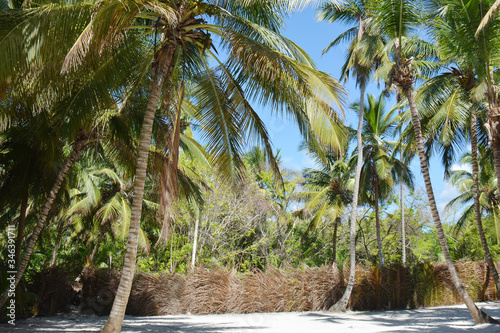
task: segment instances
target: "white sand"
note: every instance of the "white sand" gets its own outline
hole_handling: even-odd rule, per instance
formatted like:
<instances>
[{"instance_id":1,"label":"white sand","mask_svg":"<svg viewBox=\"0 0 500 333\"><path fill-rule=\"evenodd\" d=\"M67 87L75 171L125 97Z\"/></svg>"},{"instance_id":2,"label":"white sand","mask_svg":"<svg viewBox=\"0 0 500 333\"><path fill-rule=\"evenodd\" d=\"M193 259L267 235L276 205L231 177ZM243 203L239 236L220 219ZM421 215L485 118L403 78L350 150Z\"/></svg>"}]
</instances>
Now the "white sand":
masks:
<instances>
[{"instance_id":1,"label":"white sand","mask_svg":"<svg viewBox=\"0 0 500 333\"><path fill-rule=\"evenodd\" d=\"M432 308L376 312L351 312L339 313L317 312L265 313L209 315L191 315L140 317L125 316L122 332L284 332L336 332L357 332L361 333L384 332L434 332L438 333L469 331L494 332L500 332L500 326L488 324L482 325L475 325L465 305ZM99 332L107 318L73 313L43 318L39 317L16 321L16 326L0 325L0 332ZM500 319L500 302L495 302L476 303L481 308L496 319Z\"/></svg>"}]
</instances>

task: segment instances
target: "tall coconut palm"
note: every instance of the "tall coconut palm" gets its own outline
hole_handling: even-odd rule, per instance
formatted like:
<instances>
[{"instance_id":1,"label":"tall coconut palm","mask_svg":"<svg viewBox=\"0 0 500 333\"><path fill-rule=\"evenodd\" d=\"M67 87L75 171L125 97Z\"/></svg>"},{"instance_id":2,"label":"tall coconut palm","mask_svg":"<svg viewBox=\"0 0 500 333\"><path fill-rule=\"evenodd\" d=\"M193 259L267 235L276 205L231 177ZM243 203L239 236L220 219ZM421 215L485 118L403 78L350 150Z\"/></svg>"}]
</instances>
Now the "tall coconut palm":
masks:
<instances>
[{"instance_id":1,"label":"tall coconut palm","mask_svg":"<svg viewBox=\"0 0 500 333\"><path fill-rule=\"evenodd\" d=\"M299 121L302 132L307 136L315 123L325 135L325 125L319 114L333 115L329 101L339 102L340 85L325 74L313 69L311 60L296 45L276 34L281 21L278 13L289 13L289 7L279 2L254 5L243 2L208 1L204 2L173 2L160 5L148 2L133 2L108 1L95 6L84 4L83 11L77 12L76 4L68 9L57 7L41 7L37 10L19 14L17 22L27 22L24 30L31 33L30 27L42 16L51 14L61 21L66 13L66 20L72 20L85 14L92 14L90 23L84 25L79 38L68 54L63 68L64 72L70 72L85 59L98 59L104 54L111 54L125 37L129 39L131 29L137 29L150 34L150 47L149 58L139 63L151 65L151 85L149 90L137 163L131 226L128 250L120 285L109 323L105 329L119 330L130 288L136 254L138 229L152 126L160 97L163 92L163 104L168 106L173 99L172 91L183 78L197 81L198 89L195 93L200 114L206 123L208 143L216 157L215 162L227 172L233 165L242 165L238 155L244 134L256 133L269 154L271 150L265 129L248 102L241 88L244 84L249 91L248 95L291 114ZM227 49L230 55L227 64L220 62L217 69L211 69L205 56L209 54L216 59L209 33L221 35L222 47ZM327 117L327 122L335 127L333 117ZM13 47L5 47L6 53L12 52ZM215 24L207 24L204 18L211 20ZM39 29L39 40L45 30ZM6 40L14 45L17 40ZM266 93L258 95L262 89Z\"/></svg>"},{"instance_id":2,"label":"tall coconut palm","mask_svg":"<svg viewBox=\"0 0 500 333\"><path fill-rule=\"evenodd\" d=\"M363 166L361 174L361 183L366 190L362 195L362 200L372 205L375 209L375 216L379 263L380 267L384 267L384 259L380 225L379 203L383 200L387 198L393 189L395 183L399 181L409 186L413 186L413 176L411 170L393 155L396 143L388 140L393 134L396 123L394 115L396 108L386 113L385 110L384 95L382 94L377 98L372 95L368 95L368 104L364 112L365 113L363 131Z\"/></svg>"},{"instance_id":3,"label":"tall coconut palm","mask_svg":"<svg viewBox=\"0 0 500 333\"><path fill-rule=\"evenodd\" d=\"M355 25L337 37L324 51L325 52L331 48L346 40L350 42L347 60L342 69L342 76L345 80L352 74L356 79L356 84L360 87L359 116L357 132L357 143L358 151L362 153L362 133L364 109L364 98L366 85L370 75L376 67L381 41L378 34L371 30L370 22L371 16L369 9L366 5L368 1L360 0L352 1L332 1L323 3L319 9L319 19L329 22L340 21ZM346 309L353 289L355 278L356 252L355 240L356 238L356 225L359 190L359 186L362 164L362 158L361 154L356 167L350 222L350 272L346 289L342 297L337 304L332 307L332 310L340 310L342 311Z\"/></svg>"},{"instance_id":4,"label":"tall coconut palm","mask_svg":"<svg viewBox=\"0 0 500 333\"><path fill-rule=\"evenodd\" d=\"M475 190L474 199L475 219L485 258L498 289L500 289L500 284L497 271L493 261L483 229L479 197L478 160L478 113L484 114L484 106L472 99L472 92L477 86L472 63L465 69L453 68L430 79L421 86L417 95L417 99L421 100L424 109L429 110L430 118L426 124L430 132L428 136L438 138L443 157L442 159L447 176L454 159L456 147L464 146L466 142L466 137L470 136L471 152L472 178ZM453 42L452 36L443 36L440 40L440 49L453 48L458 44ZM460 63L459 59L457 54L452 61ZM465 56L463 60L467 63L471 56ZM446 34L449 30L444 28L441 32Z\"/></svg>"},{"instance_id":5,"label":"tall coconut palm","mask_svg":"<svg viewBox=\"0 0 500 333\"><path fill-rule=\"evenodd\" d=\"M44 226L49 216L50 211L63 182L70 168L77 159L82 150L85 146L88 139L87 135L83 132L72 145L72 149L70 153L67 157L62 167L57 174L56 180L49 193L45 201L39 216L37 224L32 232L24 252L22 260L17 265L17 270L15 278L15 285L17 286L27 266L38 237ZM0 303L3 304L8 298L8 293L4 292L0 297Z\"/></svg>"},{"instance_id":6,"label":"tall coconut palm","mask_svg":"<svg viewBox=\"0 0 500 333\"><path fill-rule=\"evenodd\" d=\"M404 40L420 23L422 10L416 2L401 0L380 0L375 2L377 13L377 23L382 33L388 36L392 42L394 62L388 76L388 86L395 85L401 89L407 99L409 104L420 163L433 220L444 257L455 287L465 303L476 323L497 322L478 308L472 300L463 285L451 258L436 203L430 177L419 115L414 94L415 69L414 58L404 52Z\"/></svg>"},{"instance_id":7,"label":"tall coconut palm","mask_svg":"<svg viewBox=\"0 0 500 333\"><path fill-rule=\"evenodd\" d=\"M337 236L339 225L346 208L352 201L352 190L354 183L352 168L347 158L347 151L340 154L331 151L327 152L321 151L311 143L302 146L307 149L309 155L314 157L317 164L321 166L321 169L305 169L303 173L302 190L298 195L299 198L306 201L305 207L302 210L301 215L308 212L312 212L312 216L307 228L304 233L303 239L307 237L308 233L313 231L325 220L333 225L332 248L332 259L335 264L336 260Z\"/></svg>"},{"instance_id":8,"label":"tall coconut palm","mask_svg":"<svg viewBox=\"0 0 500 333\"><path fill-rule=\"evenodd\" d=\"M488 245L483 231L479 198L478 167L477 153L478 149L478 115L486 114L483 98L477 99L476 92L481 85L481 80L488 86L484 73L494 54L490 47L484 45L485 31L481 32L479 41L474 32L475 28L482 16L481 3L471 3L471 7L465 8L463 2L437 2L438 7L445 5L453 9L445 15L436 17L432 26L431 32L438 42L438 50L443 62L452 64L456 66L432 79L426 85L433 96L431 105L438 106L438 111L431 121L431 125L443 124L443 128L439 130L445 148L444 151L453 152L455 146L454 141L463 140L465 134L470 133L473 179L474 187L476 191L474 195L475 219L485 257L498 290L500 286L499 276L490 253ZM448 168L453 159L443 153L443 163ZM491 43L494 43L495 36L490 33ZM469 124L464 123L466 119L470 119Z\"/></svg>"},{"instance_id":9,"label":"tall coconut palm","mask_svg":"<svg viewBox=\"0 0 500 333\"><path fill-rule=\"evenodd\" d=\"M137 241L151 135L154 120L161 96L163 105L170 105L174 98L173 91L188 79L197 83L194 94L201 117L205 122L207 130L205 137L216 162L229 176L231 168L244 166L239 155L244 136L249 134L256 135L270 157L272 152L265 128L247 100L247 95L290 114L299 122L303 134L310 135L311 126L316 124L325 138L324 118L331 128L336 128L329 102L339 102L340 85L325 74L313 69L311 61L298 47L278 34L282 14L287 14L290 8L287 3L276 1L255 4L244 1L174 1L162 4L146 1L119 1L109 0L98 4L90 22L75 45L67 56L64 69L76 67L83 55L98 58L101 51L119 44L130 29L138 29L151 34L151 41L155 40L154 50L151 54L151 83L144 115L135 173L134 194L128 244L120 282L108 322L104 328L103 332L115 332L120 330L131 287L137 251ZM230 55L226 64L220 61L214 51L210 33L220 37L222 47ZM217 67L210 69L206 55L213 57ZM248 90L246 95L243 91L243 86Z\"/></svg>"},{"instance_id":10,"label":"tall coconut palm","mask_svg":"<svg viewBox=\"0 0 500 333\"><path fill-rule=\"evenodd\" d=\"M34 129L33 133L25 132L25 136L52 138L55 142L72 144L73 150L50 158L63 160L53 165L60 167L51 189L47 191L45 200L30 238L24 249L24 254L18 264L15 284L18 284L28 264L39 234L49 220L49 214L69 170L87 143L90 135L95 132L93 126L96 113L116 105L113 93L118 93L117 80L122 88L126 77L133 76L130 69L126 76L114 66L115 62L102 62L91 70L68 71L65 75L61 73L61 65L65 55L79 33L78 28L88 22L84 17L90 18L90 12L86 9L74 17L75 26L65 27L57 24L61 13L72 11L64 6L56 6L54 11L46 11L42 8L1 13L0 35L6 37L1 39L0 58L12 61L12 66L2 66L0 73L0 82L9 101L15 102L2 104L2 117L6 120L7 126L16 126L30 120ZM115 53L114 60L127 68L133 68L137 61L133 52L124 53L122 49ZM32 31L36 26L40 34L45 31L51 34L55 39L39 37L33 39L25 38L28 31ZM39 140L38 144L53 155L57 150L46 140ZM0 305L8 299L6 291L0 298ZM51 45L57 39L57 46ZM24 114L18 110L25 110Z\"/></svg>"},{"instance_id":11,"label":"tall coconut palm","mask_svg":"<svg viewBox=\"0 0 500 333\"><path fill-rule=\"evenodd\" d=\"M487 86L487 90L486 94L488 102L488 121L485 125L488 132L489 142L493 150L498 187L500 192L500 100L498 94L499 88L494 73L498 64L497 57L492 55L496 54L498 47L500 18L498 16L498 11L500 8L500 1L481 1L473 5L471 9L467 9L467 13L474 11L473 17L468 17L469 29L475 29L475 37L478 38L478 43L482 46L485 57L481 59L483 62L483 72L481 76L485 81ZM479 16L480 22L477 21L477 13Z\"/></svg>"}]
</instances>

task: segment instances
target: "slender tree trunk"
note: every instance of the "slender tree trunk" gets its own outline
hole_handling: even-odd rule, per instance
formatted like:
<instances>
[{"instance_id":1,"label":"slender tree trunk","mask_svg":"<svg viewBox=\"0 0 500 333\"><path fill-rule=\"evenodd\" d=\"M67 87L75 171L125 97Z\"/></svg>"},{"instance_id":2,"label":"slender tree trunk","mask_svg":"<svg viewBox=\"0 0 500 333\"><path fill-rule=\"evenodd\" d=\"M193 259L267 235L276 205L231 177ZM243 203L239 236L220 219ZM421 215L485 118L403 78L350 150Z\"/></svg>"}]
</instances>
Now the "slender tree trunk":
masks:
<instances>
[{"instance_id":1,"label":"slender tree trunk","mask_svg":"<svg viewBox=\"0 0 500 333\"><path fill-rule=\"evenodd\" d=\"M405 200L404 193L404 186L402 181L400 184L400 191L401 219L401 223L402 243L402 261L403 267L406 267L406 227L404 205L404 198Z\"/></svg>"},{"instance_id":2,"label":"slender tree trunk","mask_svg":"<svg viewBox=\"0 0 500 333\"><path fill-rule=\"evenodd\" d=\"M355 245L356 235L357 211L361 173L363 160L363 150L362 133L364 113L364 99L367 77L363 75L360 79L360 92L359 115L357 138L358 159L355 174L355 182L354 186L352 208L350 220L350 269L348 281L345 292L339 301L329 309L333 311L346 311L351 295L355 280L356 250L356 243ZM359 25L357 37L358 42L362 40L365 30L363 18L359 18Z\"/></svg>"},{"instance_id":3,"label":"slender tree trunk","mask_svg":"<svg viewBox=\"0 0 500 333\"><path fill-rule=\"evenodd\" d=\"M101 242L105 232L102 228L100 232L100 233L91 253L88 256L87 262L84 266L82 270L79 275L79 277L85 276L85 278L89 268L93 266L94 259L96 255ZM110 264L108 267L111 268Z\"/></svg>"},{"instance_id":4,"label":"slender tree trunk","mask_svg":"<svg viewBox=\"0 0 500 333\"><path fill-rule=\"evenodd\" d=\"M402 247L402 264L404 268L406 265L406 227L405 223L404 198L404 185L401 179L400 186L400 199L401 221L401 225ZM401 92L399 88L397 90L397 95L396 97L398 104L401 100ZM400 160L403 164L403 153L400 149ZM400 139L402 135L402 130L400 127L399 132ZM403 109L399 108L399 114L401 115Z\"/></svg>"},{"instance_id":5,"label":"slender tree trunk","mask_svg":"<svg viewBox=\"0 0 500 333\"><path fill-rule=\"evenodd\" d=\"M472 108L471 113L471 147L472 167L473 189L474 206L476 223L482 247L485 255L485 259L490 269L497 291L497 299L500 295L500 285L499 276L490 253L489 248L483 229L481 214L481 208L479 200L479 184L478 177L479 171L477 149L477 117L475 108Z\"/></svg>"},{"instance_id":6,"label":"slender tree trunk","mask_svg":"<svg viewBox=\"0 0 500 333\"><path fill-rule=\"evenodd\" d=\"M500 194L500 124L500 107L498 97L498 88L493 84L494 80L492 71L487 64L487 69L489 76L487 81L488 87L488 91L487 96L489 105L487 114L488 116L488 120L485 126L488 135L488 139L489 143L493 150L494 162L496 172L497 180L497 188Z\"/></svg>"},{"instance_id":7,"label":"slender tree trunk","mask_svg":"<svg viewBox=\"0 0 500 333\"><path fill-rule=\"evenodd\" d=\"M101 230L95 244L93 249L89 257L89 261L88 259L89 264L93 264L94 260L99 248L100 244L101 243L104 236L105 232L104 230Z\"/></svg>"},{"instance_id":8,"label":"slender tree trunk","mask_svg":"<svg viewBox=\"0 0 500 333\"><path fill-rule=\"evenodd\" d=\"M499 245L500 247L500 226L499 213L499 209L497 206L493 206L492 209L492 213L493 215L496 232L497 241L497 245Z\"/></svg>"},{"instance_id":9,"label":"slender tree trunk","mask_svg":"<svg viewBox=\"0 0 500 333\"><path fill-rule=\"evenodd\" d=\"M351 295L355 280L356 252L356 246L355 242L356 238L356 233L357 211L361 173L363 161L363 148L362 135L364 112L364 99L366 78L362 77L360 84L360 91L359 116L357 138L358 157L355 174L355 182L354 186L352 207L350 221L350 270L347 287L341 299L329 309L332 311L346 311Z\"/></svg>"},{"instance_id":10,"label":"slender tree trunk","mask_svg":"<svg viewBox=\"0 0 500 333\"><path fill-rule=\"evenodd\" d=\"M196 256L198 239L198 235L200 218L200 214L199 213L195 221L195 226L193 244L192 257L191 264L191 268L194 269L196 261Z\"/></svg>"},{"instance_id":11,"label":"slender tree trunk","mask_svg":"<svg viewBox=\"0 0 500 333\"><path fill-rule=\"evenodd\" d=\"M109 318L102 332L120 332L133 281L138 242L143 199L151 137L154 120L163 85L165 80L171 81L173 69L173 60L176 49L175 41L170 41L167 45L160 49L155 57L155 63L153 67L153 78L144 117L141 133L136 169L130 226L126 254L119 284Z\"/></svg>"},{"instance_id":12,"label":"slender tree trunk","mask_svg":"<svg viewBox=\"0 0 500 333\"><path fill-rule=\"evenodd\" d=\"M26 269L38 238L38 237L46 222L53 204L69 169L77 159L81 151L87 143L87 136L85 132L81 130L71 152L58 174L55 182L45 201L41 214L28 242L25 248L22 260L18 264L15 280L15 286L17 286L24 273L25 269ZM8 288L0 297L0 307L3 306L8 298Z\"/></svg>"},{"instance_id":13,"label":"slender tree trunk","mask_svg":"<svg viewBox=\"0 0 500 333\"><path fill-rule=\"evenodd\" d=\"M336 264L337 260L336 256L337 248L337 239L338 227L340 218L338 217L337 217L334 222L334 227L332 245L332 255L333 263Z\"/></svg>"},{"instance_id":14,"label":"slender tree trunk","mask_svg":"<svg viewBox=\"0 0 500 333\"><path fill-rule=\"evenodd\" d=\"M498 324L498 322L482 311L476 306L463 285L451 258L448 247L444 231L442 226L433 191L428 167L428 163L425 151L420 121L417 108L414 97L412 86L403 86L403 91L409 102L411 114L417 145L417 147L420 163L433 220L444 257L453 283L459 294L466 305L474 320L477 324L486 323L493 323Z\"/></svg>"},{"instance_id":15,"label":"slender tree trunk","mask_svg":"<svg viewBox=\"0 0 500 333\"><path fill-rule=\"evenodd\" d=\"M20 211L18 227L17 231L17 235L15 247L15 263L19 263L19 259L21 254L21 247L24 236L24 232L27 213L28 201L29 194L27 190L26 192L22 199Z\"/></svg>"},{"instance_id":16,"label":"slender tree trunk","mask_svg":"<svg viewBox=\"0 0 500 333\"><path fill-rule=\"evenodd\" d=\"M381 235L380 225L379 206L379 184L377 175L375 173L375 179L374 183L375 191L375 209L376 229L376 233L378 249L379 259L379 264L380 268L384 268L384 261L382 244ZM376 170L373 171L376 172Z\"/></svg>"},{"instance_id":17,"label":"slender tree trunk","mask_svg":"<svg viewBox=\"0 0 500 333\"><path fill-rule=\"evenodd\" d=\"M64 228L64 224L65 224L63 219L61 219L61 220L58 227L58 231L54 247L52 254L51 261L50 259L49 267L53 267L55 263L59 246L62 235Z\"/></svg>"},{"instance_id":18,"label":"slender tree trunk","mask_svg":"<svg viewBox=\"0 0 500 333\"><path fill-rule=\"evenodd\" d=\"M499 194L500 192L500 139L497 133L496 134L494 130L493 134L493 139L491 144L493 152L494 162L497 179L497 189ZM494 125L490 125L493 127L496 126L500 126L499 125L498 121L495 121L489 120L489 123Z\"/></svg>"}]
</instances>

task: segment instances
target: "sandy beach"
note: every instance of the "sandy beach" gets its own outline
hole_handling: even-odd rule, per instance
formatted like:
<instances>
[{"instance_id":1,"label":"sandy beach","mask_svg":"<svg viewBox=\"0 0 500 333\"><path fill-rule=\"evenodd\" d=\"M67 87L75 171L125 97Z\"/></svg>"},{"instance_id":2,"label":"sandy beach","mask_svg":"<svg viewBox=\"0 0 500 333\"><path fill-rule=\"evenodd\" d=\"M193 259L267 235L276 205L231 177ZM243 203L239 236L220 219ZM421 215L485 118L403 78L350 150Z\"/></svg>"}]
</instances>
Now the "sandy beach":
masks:
<instances>
[{"instance_id":1,"label":"sandy beach","mask_svg":"<svg viewBox=\"0 0 500 333\"><path fill-rule=\"evenodd\" d=\"M488 324L476 326L464 305L440 307L406 310L369 312L348 312L340 313L318 312L259 313L243 314L197 315L186 315L143 317L126 316L123 327L121 332L267 332L357 332L361 333L382 332L437 332L441 333L467 331L500 332L500 326ZM0 331L5 332L99 332L107 318L93 315L81 315L77 313L71 313L48 317L35 317L16 321L16 326L6 325L0 326ZM479 307L495 318L500 319L500 302L477 303Z\"/></svg>"}]
</instances>

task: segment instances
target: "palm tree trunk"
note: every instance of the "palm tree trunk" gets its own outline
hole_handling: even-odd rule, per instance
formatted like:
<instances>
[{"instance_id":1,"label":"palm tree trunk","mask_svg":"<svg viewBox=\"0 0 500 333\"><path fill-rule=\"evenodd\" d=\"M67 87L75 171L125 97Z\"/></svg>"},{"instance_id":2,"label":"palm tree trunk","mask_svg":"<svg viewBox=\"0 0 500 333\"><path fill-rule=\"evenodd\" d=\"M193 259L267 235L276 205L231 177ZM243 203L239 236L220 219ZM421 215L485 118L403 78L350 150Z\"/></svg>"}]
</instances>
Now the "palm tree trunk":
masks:
<instances>
[{"instance_id":1,"label":"palm tree trunk","mask_svg":"<svg viewBox=\"0 0 500 333\"><path fill-rule=\"evenodd\" d=\"M102 331L103 332L120 332L132 285L136 260L143 199L151 137L154 120L163 85L165 80L171 80L173 69L173 60L176 49L175 41L171 41L167 45L160 49L155 57L155 63L152 68L153 76L150 92L146 108L142 127L136 167L136 172L134 186L134 193L126 254L119 284L109 318Z\"/></svg>"},{"instance_id":2,"label":"palm tree trunk","mask_svg":"<svg viewBox=\"0 0 500 333\"><path fill-rule=\"evenodd\" d=\"M381 234L380 226L379 207L379 188L378 178L376 174L374 174L375 180L374 178L375 196L375 209L376 229L376 233L378 249L379 257L379 264L380 268L384 268L384 261L382 245ZM373 171L376 172L376 170Z\"/></svg>"},{"instance_id":3,"label":"palm tree trunk","mask_svg":"<svg viewBox=\"0 0 500 333\"><path fill-rule=\"evenodd\" d=\"M401 224L402 246L402 264L404 268L406 265L406 227L405 223L404 200L404 184L402 180L400 183L400 200L401 220ZM401 100L401 92L399 88L397 90L397 95L396 97L398 104ZM401 149L400 151L400 158L401 164L403 161L403 153ZM400 139L402 135L402 130L400 127L399 133ZM401 108L399 108L399 109L399 114L403 113Z\"/></svg>"},{"instance_id":4,"label":"palm tree trunk","mask_svg":"<svg viewBox=\"0 0 500 333\"><path fill-rule=\"evenodd\" d=\"M55 182L45 201L41 214L28 242L25 248L22 260L19 262L15 278L15 286L17 286L24 273L25 269L26 269L38 238L38 237L46 222L53 204L60 188L70 168L77 159L81 151L87 143L87 136L84 130L81 130L71 152L58 174ZM3 306L8 298L8 288L0 297L0 307Z\"/></svg>"},{"instance_id":5,"label":"palm tree trunk","mask_svg":"<svg viewBox=\"0 0 500 333\"><path fill-rule=\"evenodd\" d=\"M95 243L92 251L88 257L87 262L84 266L78 277L86 276L86 274L88 271L89 267L93 267L94 260L101 242L105 233L105 232L104 228L100 230L100 232L98 238ZM111 268L111 264L107 267Z\"/></svg>"},{"instance_id":6,"label":"palm tree trunk","mask_svg":"<svg viewBox=\"0 0 500 333\"><path fill-rule=\"evenodd\" d=\"M494 133L490 134L493 136L491 144L493 152L494 162L497 179L497 188L500 194L500 139L497 131L491 131ZM489 121L490 124L497 124L498 126L498 122L494 122L490 120ZM492 127L496 125L491 125L491 127Z\"/></svg>"},{"instance_id":7,"label":"palm tree trunk","mask_svg":"<svg viewBox=\"0 0 500 333\"><path fill-rule=\"evenodd\" d=\"M353 200L351 209L350 226L350 270L347 287L343 295L339 301L330 308L330 311L345 311L348 305L354 285L355 279L356 253L356 246L355 242L356 238L356 233L357 211L361 173L363 161L363 149L362 135L364 112L364 96L365 92L366 78L362 77L360 81L360 91L359 116L357 138L358 157L355 174L355 181L353 193Z\"/></svg>"},{"instance_id":8,"label":"palm tree trunk","mask_svg":"<svg viewBox=\"0 0 500 333\"><path fill-rule=\"evenodd\" d=\"M487 114L488 120L485 126L488 135L488 139L489 143L492 148L493 152L494 162L497 179L497 188L500 194L500 109L498 97L498 88L493 84L494 80L492 71L487 64L488 78L487 77L488 91L487 96L489 105Z\"/></svg>"},{"instance_id":9,"label":"palm tree trunk","mask_svg":"<svg viewBox=\"0 0 500 333\"><path fill-rule=\"evenodd\" d=\"M497 245L499 245L500 247L500 228L499 211L499 207L497 206L493 206L492 209L492 213L493 215L496 232L497 241Z\"/></svg>"},{"instance_id":10,"label":"palm tree trunk","mask_svg":"<svg viewBox=\"0 0 500 333\"><path fill-rule=\"evenodd\" d=\"M472 168L473 190L474 206L476 222L481 243L485 255L485 259L490 269L497 291L497 298L500 298L500 285L499 276L490 253L489 248L483 229L481 214L481 209L479 199L479 184L478 177L479 171L477 149L477 117L475 108L472 108L471 113L471 146Z\"/></svg>"},{"instance_id":11,"label":"palm tree trunk","mask_svg":"<svg viewBox=\"0 0 500 333\"><path fill-rule=\"evenodd\" d=\"M95 244L94 243L94 247L90 255L88 260L89 264L93 264L94 260L100 245L105 234L105 230L101 230Z\"/></svg>"},{"instance_id":12,"label":"palm tree trunk","mask_svg":"<svg viewBox=\"0 0 500 333\"><path fill-rule=\"evenodd\" d=\"M402 244L402 263L403 267L406 267L406 231L404 205L404 186L402 182L400 184L400 203L401 209L400 207L401 213L401 224Z\"/></svg>"},{"instance_id":13,"label":"palm tree trunk","mask_svg":"<svg viewBox=\"0 0 500 333\"><path fill-rule=\"evenodd\" d=\"M337 217L334 222L334 227L332 245L332 254L333 264L336 264L337 260L336 256L337 248L337 239L338 227L340 219L341 218Z\"/></svg>"},{"instance_id":14,"label":"palm tree trunk","mask_svg":"<svg viewBox=\"0 0 500 333\"><path fill-rule=\"evenodd\" d=\"M20 211L18 227L16 240L15 251L15 263L18 263L21 253L21 249L22 241L24 237L24 233L26 217L27 213L28 201L29 194L27 190L25 194L22 199Z\"/></svg>"},{"instance_id":15,"label":"palm tree trunk","mask_svg":"<svg viewBox=\"0 0 500 333\"><path fill-rule=\"evenodd\" d=\"M58 231L54 247L50 263L49 262L49 267L53 267L55 263L59 246L60 244L60 240L61 240L64 227L64 223L65 224L63 219L61 219L61 220L58 227Z\"/></svg>"},{"instance_id":16,"label":"palm tree trunk","mask_svg":"<svg viewBox=\"0 0 500 333\"><path fill-rule=\"evenodd\" d=\"M443 254L453 283L459 294L466 305L474 320L477 324L486 323L494 323L498 324L498 322L485 313L476 306L463 285L451 258L448 247L444 231L442 226L433 191L428 167L428 163L425 151L420 121L417 108L413 94L413 90L411 86L404 86L403 91L409 102L414 130L417 144L417 148L422 172L428 197L431 213Z\"/></svg>"}]
</instances>

